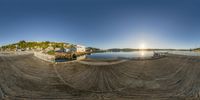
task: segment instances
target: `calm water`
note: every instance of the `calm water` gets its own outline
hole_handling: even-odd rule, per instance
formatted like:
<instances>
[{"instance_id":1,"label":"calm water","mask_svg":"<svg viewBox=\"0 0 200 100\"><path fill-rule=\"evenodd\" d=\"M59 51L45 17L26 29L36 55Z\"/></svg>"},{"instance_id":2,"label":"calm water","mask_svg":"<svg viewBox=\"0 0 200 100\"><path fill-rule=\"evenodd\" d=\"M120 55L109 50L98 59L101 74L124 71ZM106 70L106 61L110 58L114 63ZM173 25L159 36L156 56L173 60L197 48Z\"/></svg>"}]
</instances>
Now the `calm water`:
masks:
<instances>
[{"instance_id":1,"label":"calm water","mask_svg":"<svg viewBox=\"0 0 200 100\"><path fill-rule=\"evenodd\" d=\"M98 53L94 53L90 55L84 55L79 57L78 56L76 60L81 60L86 58L93 59L98 59L96 60L101 59L121 59L119 58L126 59L134 58L143 57L152 57L153 55L153 51L135 51L133 52L106 52ZM184 55L191 56L200 56L200 52L186 51L169 51L169 53L174 54ZM68 61L70 60L64 59L57 59L56 62L63 62ZM167 52L165 51L158 51L161 52Z\"/></svg>"},{"instance_id":2,"label":"calm water","mask_svg":"<svg viewBox=\"0 0 200 100\"><path fill-rule=\"evenodd\" d=\"M153 55L153 51L135 51L133 52L108 52L98 53L94 53L90 55L85 56L88 58L97 59L113 59L124 58L128 59L131 58L146 57L152 57ZM169 53L176 54L191 56L200 56L200 52L186 51L169 51ZM167 52L165 51L158 51L161 52Z\"/></svg>"},{"instance_id":3,"label":"calm water","mask_svg":"<svg viewBox=\"0 0 200 100\"><path fill-rule=\"evenodd\" d=\"M124 58L129 59L130 58L145 57L150 57L154 54L153 53L152 51L135 51L133 52L108 52L98 53L94 53L90 55L87 55L87 58L98 59L113 59Z\"/></svg>"},{"instance_id":4,"label":"calm water","mask_svg":"<svg viewBox=\"0 0 200 100\"><path fill-rule=\"evenodd\" d=\"M76 60L81 60L86 59L86 56L88 55L83 55L76 58L77 59L70 60L65 58L55 59L55 62L64 62Z\"/></svg>"},{"instance_id":5,"label":"calm water","mask_svg":"<svg viewBox=\"0 0 200 100\"><path fill-rule=\"evenodd\" d=\"M188 51L170 51L169 53L182 55L193 56L200 56L200 52Z\"/></svg>"}]
</instances>

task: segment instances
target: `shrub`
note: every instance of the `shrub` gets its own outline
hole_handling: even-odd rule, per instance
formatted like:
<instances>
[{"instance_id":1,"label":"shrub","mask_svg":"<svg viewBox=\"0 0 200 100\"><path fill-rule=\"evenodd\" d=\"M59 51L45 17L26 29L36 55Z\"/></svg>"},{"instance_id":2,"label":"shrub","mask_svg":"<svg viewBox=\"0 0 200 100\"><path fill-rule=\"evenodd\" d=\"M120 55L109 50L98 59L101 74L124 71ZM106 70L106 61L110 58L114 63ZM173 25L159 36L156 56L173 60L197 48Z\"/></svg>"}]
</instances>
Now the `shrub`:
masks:
<instances>
[{"instance_id":1,"label":"shrub","mask_svg":"<svg viewBox=\"0 0 200 100\"><path fill-rule=\"evenodd\" d=\"M55 55L55 51L53 50L49 51L46 53L50 55Z\"/></svg>"}]
</instances>

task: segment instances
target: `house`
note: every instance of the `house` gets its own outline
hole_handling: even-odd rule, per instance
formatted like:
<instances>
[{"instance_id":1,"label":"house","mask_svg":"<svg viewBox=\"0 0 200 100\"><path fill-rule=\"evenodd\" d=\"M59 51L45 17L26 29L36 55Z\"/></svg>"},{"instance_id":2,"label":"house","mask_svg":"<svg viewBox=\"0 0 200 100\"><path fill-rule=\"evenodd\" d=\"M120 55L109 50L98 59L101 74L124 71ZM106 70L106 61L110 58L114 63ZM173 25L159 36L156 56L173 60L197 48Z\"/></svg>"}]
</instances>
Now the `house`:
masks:
<instances>
[{"instance_id":1,"label":"house","mask_svg":"<svg viewBox=\"0 0 200 100\"><path fill-rule=\"evenodd\" d=\"M76 52L85 52L86 51L86 47L81 45L76 45Z\"/></svg>"},{"instance_id":2,"label":"house","mask_svg":"<svg viewBox=\"0 0 200 100\"><path fill-rule=\"evenodd\" d=\"M72 50L68 48L64 48L65 53L66 52L70 52Z\"/></svg>"},{"instance_id":3,"label":"house","mask_svg":"<svg viewBox=\"0 0 200 100\"><path fill-rule=\"evenodd\" d=\"M70 48L65 48L65 52L85 52L86 51L86 47L81 45L76 45Z\"/></svg>"},{"instance_id":4,"label":"house","mask_svg":"<svg viewBox=\"0 0 200 100\"><path fill-rule=\"evenodd\" d=\"M75 46L68 48L70 47L64 47L63 49L59 48L55 48L55 50L53 51L60 52L85 52L86 51L86 47L81 45L75 45Z\"/></svg>"}]
</instances>

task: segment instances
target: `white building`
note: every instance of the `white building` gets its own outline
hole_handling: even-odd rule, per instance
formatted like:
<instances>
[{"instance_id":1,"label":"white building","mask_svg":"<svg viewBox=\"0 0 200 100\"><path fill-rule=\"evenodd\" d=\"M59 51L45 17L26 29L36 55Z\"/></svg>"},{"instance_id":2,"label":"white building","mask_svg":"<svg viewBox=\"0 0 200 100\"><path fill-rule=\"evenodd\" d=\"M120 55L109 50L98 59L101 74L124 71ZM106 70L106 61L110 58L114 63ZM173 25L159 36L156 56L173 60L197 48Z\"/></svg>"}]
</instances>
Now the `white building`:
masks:
<instances>
[{"instance_id":1,"label":"white building","mask_svg":"<svg viewBox=\"0 0 200 100\"><path fill-rule=\"evenodd\" d=\"M76 45L70 48L65 48L64 46L64 49L59 48L55 48L55 51L66 52L86 52L86 47L81 45Z\"/></svg>"},{"instance_id":2,"label":"white building","mask_svg":"<svg viewBox=\"0 0 200 100\"><path fill-rule=\"evenodd\" d=\"M85 52L86 51L86 47L81 45L76 45L76 52Z\"/></svg>"},{"instance_id":3,"label":"white building","mask_svg":"<svg viewBox=\"0 0 200 100\"><path fill-rule=\"evenodd\" d=\"M81 45L75 45L74 47L70 48L65 48L65 51L68 52L85 52L86 51L86 47Z\"/></svg>"}]
</instances>

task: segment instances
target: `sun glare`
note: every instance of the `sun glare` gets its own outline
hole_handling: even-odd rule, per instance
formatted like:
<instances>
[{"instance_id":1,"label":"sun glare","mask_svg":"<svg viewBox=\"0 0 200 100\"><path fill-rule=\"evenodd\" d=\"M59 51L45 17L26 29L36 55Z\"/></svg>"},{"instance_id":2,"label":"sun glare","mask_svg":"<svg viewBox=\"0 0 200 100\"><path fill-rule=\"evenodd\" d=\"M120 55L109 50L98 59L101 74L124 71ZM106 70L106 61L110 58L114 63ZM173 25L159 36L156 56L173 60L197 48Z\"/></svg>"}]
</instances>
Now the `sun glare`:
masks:
<instances>
[{"instance_id":1,"label":"sun glare","mask_svg":"<svg viewBox=\"0 0 200 100\"><path fill-rule=\"evenodd\" d=\"M146 47L144 43L140 44L140 49L145 49Z\"/></svg>"},{"instance_id":2,"label":"sun glare","mask_svg":"<svg viewBox=\"0 0 200 100\"><path fill-rule=\"evenodd\" d=\"M140 55L143 56L145 55L145 51L140 51Z\"/></svg>"}]
</instances>

